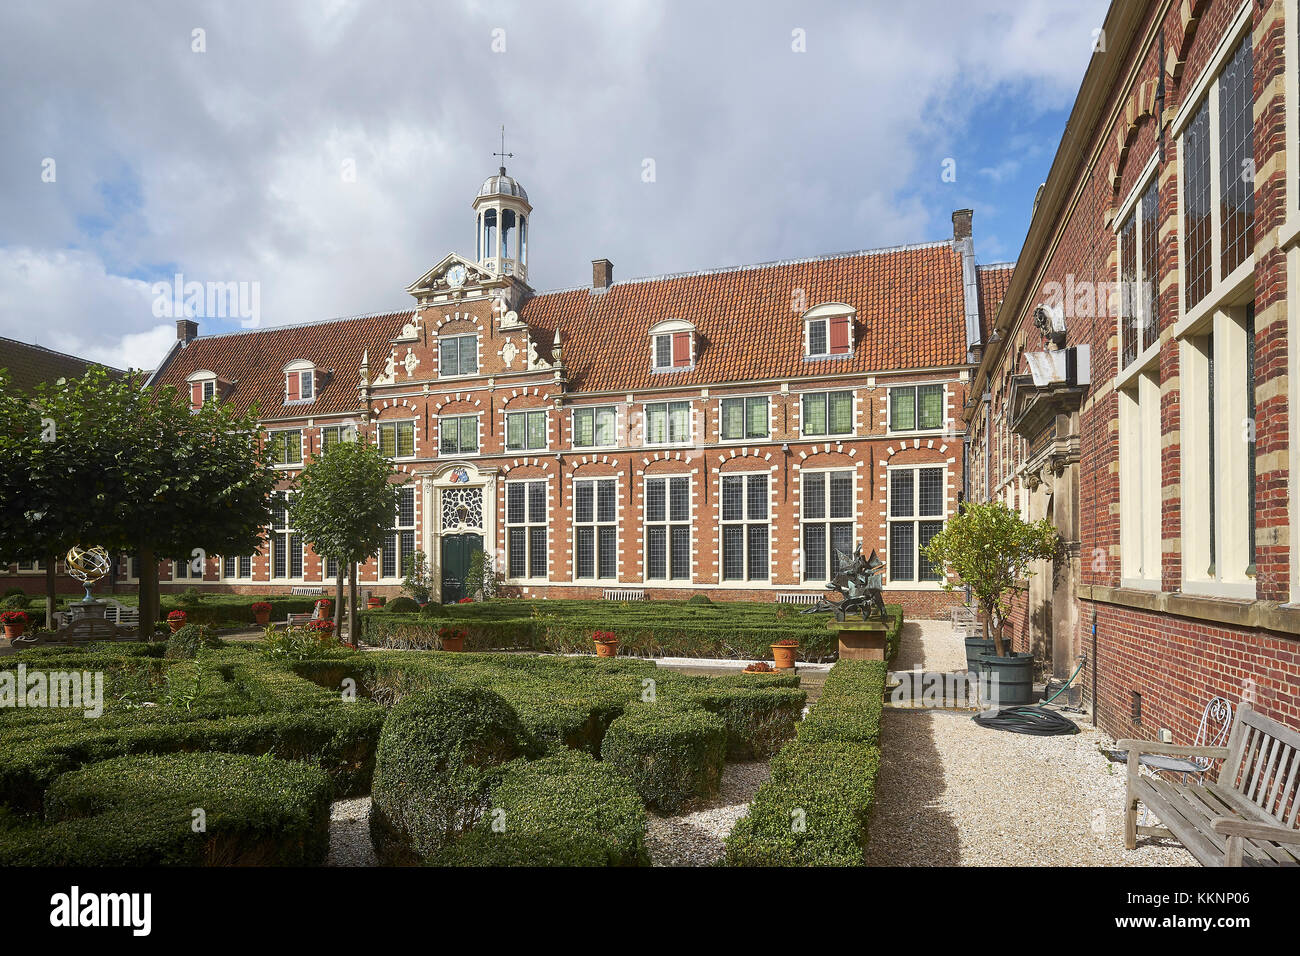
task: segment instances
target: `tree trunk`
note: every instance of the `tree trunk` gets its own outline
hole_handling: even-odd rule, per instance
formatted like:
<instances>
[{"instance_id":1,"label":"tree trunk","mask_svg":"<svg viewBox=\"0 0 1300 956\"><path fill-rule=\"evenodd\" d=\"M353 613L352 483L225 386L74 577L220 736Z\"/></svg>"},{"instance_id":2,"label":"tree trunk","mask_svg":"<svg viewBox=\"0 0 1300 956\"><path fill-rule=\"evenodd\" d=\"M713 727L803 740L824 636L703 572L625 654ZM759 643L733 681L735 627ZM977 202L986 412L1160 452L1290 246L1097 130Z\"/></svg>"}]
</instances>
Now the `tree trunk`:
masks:
<instances>
[{"instance_id":1,"label":"tree trunk","mask_svg":"<svg viewBox=\"0 0 1300 956\"><path fill-rule=\"evenodd\" d=\"M996 617L996 622L993 628L993 637L995 654L1000 657L1006 656L1005 645L1003 638L1003 631L1005 623L1000 612Z\"/></svg>"},{"instance_id":2,"label":"tree trunk","mask_svg":"<svg viewBox=\"0 0 1300 956\"><path fill-rule=\"evenodd\" d=\"M151 546L141 545L137 549L139 568L139 636L142 641L152 641L158 610L158 564Z\"/></svg>"},{"instance_id":3,"label":"tree trunk","mask_svg":"<svg viewBox=\"0 0 1300 956\"><path fill-rule=\"evenodd\" d=\"M58 559L54 556L50 556L46 561L45 588L46 622L46 630L53 630L56 601L56 563Z\"/></svg>"},{"instance_id":4,"label":"tree trunk","mask_svg":"<svg viewBox=\"0 0 1300 956\"><path fill-rule=\"evenodd\" d=\"M349 641L354 648L359 646L359 637L357 630L359 623L356 604L358 595L357 576L358 565L354 562L350 562L349 567L348 633Z\"/></svg>"},{"instance_id":5,"label":"tree trunk","mask_svg":"<svg viewBox=\"0 0 1300 956\"><path fill-rule=\"evenodd\" d=\"M344 604L344 570L347 566L345 556L336 556L337 568L335 588L334 631L341 639L342 633L342 620Z\"/></svg>"}]
</instances>

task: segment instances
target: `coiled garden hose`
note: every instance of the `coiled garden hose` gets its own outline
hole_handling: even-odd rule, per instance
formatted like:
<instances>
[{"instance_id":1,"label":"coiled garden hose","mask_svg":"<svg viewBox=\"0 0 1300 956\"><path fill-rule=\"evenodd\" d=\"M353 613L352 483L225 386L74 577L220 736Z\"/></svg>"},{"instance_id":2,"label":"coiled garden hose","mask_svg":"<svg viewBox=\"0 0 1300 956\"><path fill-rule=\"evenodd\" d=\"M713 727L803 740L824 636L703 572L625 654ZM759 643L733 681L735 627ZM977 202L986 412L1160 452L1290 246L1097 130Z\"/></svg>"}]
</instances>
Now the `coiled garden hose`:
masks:
<instances>
[{"instance_id":1,"label":"coiled garden hose","mask_svg":"<svg viewBox=\"0 0 1300 956\"><path fill-rule=\"evenodd\" d=\"M996 712L988 712L975 715L972 719L981 727L1035 736L1049 736L1075 734L1079 732L1078 726L1058 712L1038 706L1027 705L1004 708Z\"/></svg>"}]
</instances>

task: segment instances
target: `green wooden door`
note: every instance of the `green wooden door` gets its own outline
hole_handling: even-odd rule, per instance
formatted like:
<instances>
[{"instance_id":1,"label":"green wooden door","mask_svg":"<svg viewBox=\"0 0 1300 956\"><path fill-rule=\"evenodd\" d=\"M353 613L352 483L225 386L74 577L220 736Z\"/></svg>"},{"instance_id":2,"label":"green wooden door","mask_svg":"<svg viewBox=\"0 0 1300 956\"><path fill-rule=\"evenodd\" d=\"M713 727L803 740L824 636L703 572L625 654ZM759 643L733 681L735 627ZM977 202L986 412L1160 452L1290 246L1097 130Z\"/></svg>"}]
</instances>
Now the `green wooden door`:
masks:
<instances>
[{"instance_id":1,"label":"green wooden door","mask_svg":"<svg viewBox=\"0 0 1300 956\"><path fill-rule=\"evenodd\" d=\"M465 581L469 568L472 555L483 550L483 536L478 534L460 534L456 535L442 535L441 540L441 603L453 603L466 596Z\"/></svg>"}]
</instances>

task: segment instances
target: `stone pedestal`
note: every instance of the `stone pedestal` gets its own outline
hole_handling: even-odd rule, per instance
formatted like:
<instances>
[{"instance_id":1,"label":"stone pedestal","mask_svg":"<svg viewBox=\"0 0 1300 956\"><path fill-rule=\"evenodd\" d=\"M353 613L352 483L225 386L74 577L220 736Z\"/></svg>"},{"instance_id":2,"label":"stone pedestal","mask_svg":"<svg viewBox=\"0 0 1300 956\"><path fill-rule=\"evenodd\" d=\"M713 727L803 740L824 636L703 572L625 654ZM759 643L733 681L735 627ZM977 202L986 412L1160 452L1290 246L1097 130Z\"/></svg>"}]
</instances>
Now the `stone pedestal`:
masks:
<instances>
[{"instance_id":1,"label":"stone pedestal","mask_svg":"<svg viewBox=\"0 0 1300 956\"><path fill-rule=\"evenodd\" d=\"M827 623L827 628L837 633L839 660L866 660L885 661L887 651L887 628L885 622L875 621L848 620L841 622L832 620Z\"/></svg>"},{"instance_id":2,"label":"stone pedestal","mask_svg":"<svg viewBox=\"0 0 1300 956\"><path fill-rule=\"evenodd\" d=\"M72 621L90 618L105 619L107 604L98 600L84 601L70 602L68 606Z\"/></svg>"}]
</instances>

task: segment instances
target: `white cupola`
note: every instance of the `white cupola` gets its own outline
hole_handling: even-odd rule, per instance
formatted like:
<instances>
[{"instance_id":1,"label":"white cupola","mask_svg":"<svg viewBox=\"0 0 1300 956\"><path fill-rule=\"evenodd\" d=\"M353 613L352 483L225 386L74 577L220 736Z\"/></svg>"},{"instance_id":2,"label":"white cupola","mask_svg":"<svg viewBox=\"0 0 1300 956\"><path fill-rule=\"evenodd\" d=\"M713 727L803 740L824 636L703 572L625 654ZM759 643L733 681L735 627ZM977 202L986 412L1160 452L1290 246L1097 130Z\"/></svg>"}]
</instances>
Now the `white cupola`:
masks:
<instances>
[{"instance_id":1,"label":"white cupola","mask_svg":"<svg viewBox=\"0 0 1300 956\"><path fill-rule=\"evenodd\" d=\"M507 175L505 166L501 166L497 174L485 180L473 202L473 207L476 213L476 256L478 264L497 275L514 276L526 283L527 277L528 220L532 210L525 190L515 179Z\"/></svg>"}]
</instances>

